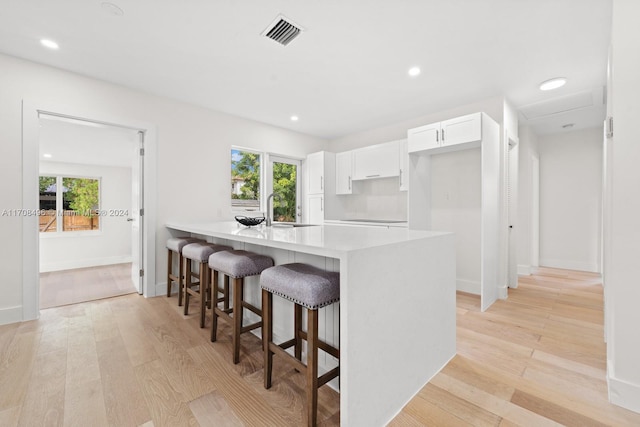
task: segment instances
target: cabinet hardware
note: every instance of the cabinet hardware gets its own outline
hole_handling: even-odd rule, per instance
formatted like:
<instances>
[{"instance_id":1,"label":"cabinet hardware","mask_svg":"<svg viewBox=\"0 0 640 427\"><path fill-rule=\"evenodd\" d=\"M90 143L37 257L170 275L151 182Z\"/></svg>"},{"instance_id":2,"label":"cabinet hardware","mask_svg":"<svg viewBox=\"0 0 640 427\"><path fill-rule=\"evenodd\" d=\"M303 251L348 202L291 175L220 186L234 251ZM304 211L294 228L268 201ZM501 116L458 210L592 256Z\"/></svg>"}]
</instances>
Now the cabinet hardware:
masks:
<instances>
[{"instance_id":1,"label":"cabinet hardware","mask_svg":"<svg viewBox=\"0 0 640 427\"><path fill-rule=\"evenodd\" d=\"M607 118L605 122L606 124L606 137L608 138L612 138L613 136L613 116L612 118L611 116Z\"/></svg>"},{"instance_id":2,"label":"cabinet hardware","mask_svg":"<svg viewBox=\"0 0 640 427\"><path fill-rule=\"evenodd\" d=\"M436 142L439 142L439 132L440 131L436 130Z\"/></svg>"},{"instance_id":3,"label":"cabinet hardware","mask_svg":"<svg viewBox=\"0 0 640 427\"><path fill-rule=\"evenodd\" d=\"M445 140L445 130L443 129L441 130L442 136L442 141L444 144Z\"/></svg>"},{"instance_id":4,"label":"cabinet hardware","mask_svg":"<svg viewBox=\"0 0 640 427\"><path fill-rule=\"evenodd\" d=\"M370 175L364 176L367 178L379 177L381 175L379 174L373 174L375 175Z\"/></svg>"},{"instance_id":5,"label":"cabinet hardware","mask_svg":"<svg viewBox=\"0 0 640 427\"><path fill-rule=\"evenodd\" d=\"M349 176L348 179L348 187L350 191L351 189L352 184L351 182L352 178L351 180L351 176Z\"/></svg>"},{"instance_id":6,"label":"cabinet hardware","mask_svg":"<svg viewBox=\"0 0 640 427\"><path fill-rule=\"evenodd\" d=\"M401 168L399 171L399 178L400 186L404 185L403 184L403 171Z\"/></svg>"},{"instance_id":7,"label":"cabinet hardware","mask_svg":"<svg viewBox=\"0 0 640 427\"><path fill-rule=\"evenodd\" d=\"M320 188L321 190L325 189L323 187L323 176L321 176L320 179Z\"/></svg>"}]
</instances>

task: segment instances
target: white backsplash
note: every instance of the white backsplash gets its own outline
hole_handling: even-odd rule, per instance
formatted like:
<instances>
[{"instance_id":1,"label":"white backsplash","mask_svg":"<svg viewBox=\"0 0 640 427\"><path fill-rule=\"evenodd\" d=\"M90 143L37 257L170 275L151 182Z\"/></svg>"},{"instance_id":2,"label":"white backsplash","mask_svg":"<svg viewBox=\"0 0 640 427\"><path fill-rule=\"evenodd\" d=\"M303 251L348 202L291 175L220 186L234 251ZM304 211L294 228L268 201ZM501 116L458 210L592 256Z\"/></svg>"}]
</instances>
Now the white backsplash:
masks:
<instances>
[{"instance_id":1,"label":"white backsplash","mask_svg":"<svg viewBox=\"0 0 640 427\"><path fill-rule=\"evenodd\" d=\"M330 218L333 219L358 219L381 220L407 221L407 191L399 191L399 179L396 177L359 181L353 181L353 189L355 194L337 196L343 204L345 218Z\"/></svg>"}]
</instances>

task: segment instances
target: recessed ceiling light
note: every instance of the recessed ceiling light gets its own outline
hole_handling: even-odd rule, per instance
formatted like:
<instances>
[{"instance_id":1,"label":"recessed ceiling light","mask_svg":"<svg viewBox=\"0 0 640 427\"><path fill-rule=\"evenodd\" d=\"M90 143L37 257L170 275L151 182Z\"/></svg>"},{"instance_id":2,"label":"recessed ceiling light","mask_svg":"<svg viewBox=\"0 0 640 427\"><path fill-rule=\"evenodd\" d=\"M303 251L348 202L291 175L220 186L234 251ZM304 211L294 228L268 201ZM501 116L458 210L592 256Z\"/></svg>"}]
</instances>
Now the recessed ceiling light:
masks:
<instances>
[{"instance_id":1,"label":"recessed ceiling light","mask_svg":"<svg viewBox=\"0 0 640 427\"><path fill-rule=\"evenodd\" d=\"M556 89L561 87L565 85L567 81L567 79L563 77L557 77L559 78L554 78L543 82L539 85L540 90L546 91Z\"/></svg>"},{"instance_id":2,"label":"recessed ceiling light","mask_svg":"<svg viewBox=\"0 0 640 427\"><path fill-rule=\"evenodd\" d=\"M418 76L421 72L420 68L416 66L414 67L413 67L408 70L408 74L413 77Z\"/></svg>"},{"instance_id":3,"label":"recessed ceiling light","mask_svg":"<svg viewBox=\"0 0 640 427\"><path fill-rule=\"evenodd\" d=\"M291 121L295 121L294 122L299 120L298 116L294 115L293 114L290 118Z\"/></svg>"},{"instance_id":4,"label":"recessed ceiling light","mask_svg":"<svg viewBox=\"0 0 640 427\"><path fill-rule=\"evenodd\" d=\"M47 153L44 153L43 156L45 158L52 158L52 155Z\"/></svg>"},{"instance_id":5,"label":"recessed ceiling light","mask_svg":"<svg viewBox=\"0 0 640 427\"><path fill-rule=\"evenodd\" d=\"M102 2L101 5L102 9L106 12L112 15L117 16L123 16L124 12L120 7L113 3L107 2Z\"/></svg>"},{"instance_id":6,"label":"recessed ceiling light","mask_svg":"<svg viewBox=\"0 0 640 427\"><path fill-rule=\"evenodd\" d=\"M54 41L47 39L41 39L40 42L42 45L48 48L56 50L59 48L59 45Z\"/></svg>"}]
</instances>

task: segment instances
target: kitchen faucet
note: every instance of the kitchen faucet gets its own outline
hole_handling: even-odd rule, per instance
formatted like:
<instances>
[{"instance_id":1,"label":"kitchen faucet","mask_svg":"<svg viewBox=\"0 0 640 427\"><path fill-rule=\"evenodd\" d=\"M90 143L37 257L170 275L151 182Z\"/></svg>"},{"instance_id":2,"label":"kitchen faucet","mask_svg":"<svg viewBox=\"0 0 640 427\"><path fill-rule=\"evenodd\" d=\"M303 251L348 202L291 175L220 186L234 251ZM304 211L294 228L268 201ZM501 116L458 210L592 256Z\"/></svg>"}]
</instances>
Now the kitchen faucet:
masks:
<instances>
[{"instance_id":1,"label":"kitchen faucet","mask_svg":"<svg viewBox=\"0 0 640 427\"><path fill-rule=\"evenodd\" d=\"M266 225L267 227L272 225L272 220L271 215L272 217L271 199L275 197L279 200L277 201L282 201L282 197L279 193L275 193L275 192L270 194L267 198L267 206L266 221Z\"/></svg>"}]
</instances>

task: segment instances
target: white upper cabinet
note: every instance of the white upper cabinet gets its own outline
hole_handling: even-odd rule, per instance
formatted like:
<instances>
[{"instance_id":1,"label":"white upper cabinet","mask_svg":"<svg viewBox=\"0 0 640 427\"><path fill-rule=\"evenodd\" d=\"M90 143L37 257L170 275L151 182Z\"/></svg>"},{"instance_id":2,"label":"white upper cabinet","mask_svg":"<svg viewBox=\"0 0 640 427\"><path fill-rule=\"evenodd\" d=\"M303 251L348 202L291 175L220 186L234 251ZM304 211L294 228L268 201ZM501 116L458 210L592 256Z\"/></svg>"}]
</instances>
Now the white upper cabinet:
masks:
<instances>
[{"instance_id":1,"label":"white upper cabinet","mask_svg":"<svg viewBox=\"0 0 640 427\"><path fill-rule=\"evenodd\" d=\"M408 130L408 153L416 152L439 147L440 145L440 122L431 124Z\"/></svg>"},{"instance_id":2,"label":"white upper cabinet","mask_svg":"<svg viewBox=\"0 0 640 427\"><path fill-rule=\"evenodd\" d=\"M355 150L353 150L353 180L360 180L380 178L398 176L400 171L399 164L399 145L398 141L391 141L391 142L370 146Z\"/></svg>"},{"instance_id":3,"label":"white upper cabinet","mask_svg":"<svg viewBox=\"0 0 640 427\"><path fill-rule=\"evenodd\" d=\"M482 138L482 117L481 113L475 113L463 116L411 129L408 130L408 152L413 153L428 150L440 149L458 144L473 143L478 143Z\"/></svg>"},{"instance_id":4,"label":"white upper cabinet","mask_svg":"<svg viewBox=\"0 0 640 427\"><path fill-rule=\"evenodd\" d=\"M478 141L482 140L481 113L476 113L460 117L459 117L441 122L441 145L444 146Z\"/></svg>"},{"instance_id":5,"label":"white upper cabinet","mask_svg":"<svg viewBox=\"0 0 640 427\"><path fill-rule=\"evenodd\" d=\"M323 194L325 186L325 152L318 152L307 155L307 164L309 187L308 194Z\"/></svg>"},{"instance_id":6,"label":"white upper cabinet","mask_svg":"<svg viewBox=\"0 0 640 427\"><path fill-rule=\"evenodd\" d=\"M409 166L408 143L408 139L404 139L399 141L399 160L400 170L399 181L399 185L400 191L409 191Z\"/></svg>"},{"instance_id":7,"label":"white upper cabinet","mask_svg":"<svg viewBox=\"0 0 640 427\"><path fill-rule=\"evenodd\" d=\"M352 188L353 152L348 150L347 152L337 153L336 156L336 194L341 195L352 194Z\"/></svg>"}]
</instances>

